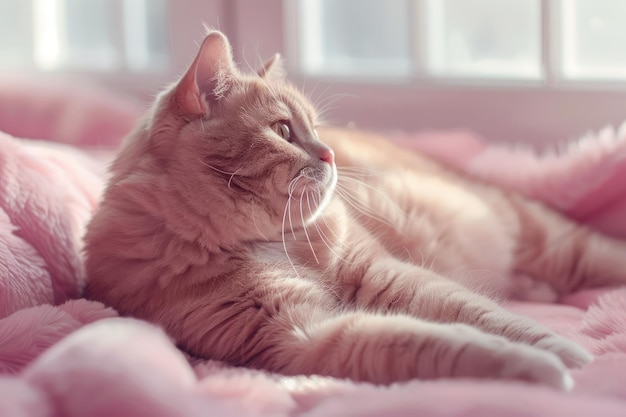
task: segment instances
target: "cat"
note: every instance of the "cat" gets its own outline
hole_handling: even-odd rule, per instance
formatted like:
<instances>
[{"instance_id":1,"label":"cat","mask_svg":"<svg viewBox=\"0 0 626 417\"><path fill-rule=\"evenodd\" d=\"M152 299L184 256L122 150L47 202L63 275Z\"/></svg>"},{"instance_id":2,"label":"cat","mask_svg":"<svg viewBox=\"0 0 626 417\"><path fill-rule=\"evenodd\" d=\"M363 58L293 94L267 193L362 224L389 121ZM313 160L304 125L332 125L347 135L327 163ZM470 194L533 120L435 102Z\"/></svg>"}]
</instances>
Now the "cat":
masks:
<instances>
[{"instance_id":1,"label":"cat","mask_svg":"<svg viewBox=\"0 0 626 417\"><path fill-rule=\"evenodd\" d=\"M182 349L196 356L287 375L316 374L379 384L446 377L497 378L539 383L566 390L574 384L568 368L580 367L593 359L586 350L530 319L505 310L498 301L507 297L548 300L584 287L626 283L626 245L571 222L538 203L463 176L420 155L401 150L376 134L322 126L310 101L282 77L278 55L256 73L244 74L234 64L229 40L218 30L207 34L193 62L181 79L161 93L149 113L126 139L111 168L111 179L85 236L87 280L85 297L110 305L123 314L160 324Z\"/></svg>"}]
</instances>

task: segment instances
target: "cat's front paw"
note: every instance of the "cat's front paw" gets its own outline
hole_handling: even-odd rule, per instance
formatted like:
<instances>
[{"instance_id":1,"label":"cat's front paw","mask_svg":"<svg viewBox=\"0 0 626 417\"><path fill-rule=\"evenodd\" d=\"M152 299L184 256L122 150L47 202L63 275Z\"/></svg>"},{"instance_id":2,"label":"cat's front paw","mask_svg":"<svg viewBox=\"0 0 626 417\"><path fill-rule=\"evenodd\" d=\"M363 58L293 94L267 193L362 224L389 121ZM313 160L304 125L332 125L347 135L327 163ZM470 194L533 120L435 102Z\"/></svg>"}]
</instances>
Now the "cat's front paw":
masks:
<instances>
[{"instance_id":1,"label":"cat's front paw","mask_svg":"<svg viewBox=\"0 0 626 417\"><path fill-rule=\"evenodd\" d=\"M570 368L579 368L593 360L593 355L581 346L570 340L554 335L556 336L547 337L534 344L535 347L554 353Z\"/></svg>"},{"instance_id":2,"label":"cat's front paw","mask_svg":"<svg viewBox=\"0 0 626 417\"><path fill-rule=\"evenodd\" d=\"M499 377L507 379L512 379L545 384L564 391L570 391L574 385L574 381L571 375L559 357L551 353L523 345L517 345L508 348L502 353L503 359L501 367L498 371Z\"/></svg>"},{"instance_id":3,"label":"cat's front paw","mask_svg":"<svg viewBox=\"0 0 626 417\"><path fill-rule=\"evenodd\" d=\"M557 389L568 391L572 389L574 382L567 368L561 358L554 353L525 344L511 341L505 338L484 334L465 339L470 342L465 344L454 361L456 366L452 373L456 376L472 376L485 378L508 379L548 385ZM464 329L457 326L457 334L461 335Z\"/></svg>"}]
</instances>

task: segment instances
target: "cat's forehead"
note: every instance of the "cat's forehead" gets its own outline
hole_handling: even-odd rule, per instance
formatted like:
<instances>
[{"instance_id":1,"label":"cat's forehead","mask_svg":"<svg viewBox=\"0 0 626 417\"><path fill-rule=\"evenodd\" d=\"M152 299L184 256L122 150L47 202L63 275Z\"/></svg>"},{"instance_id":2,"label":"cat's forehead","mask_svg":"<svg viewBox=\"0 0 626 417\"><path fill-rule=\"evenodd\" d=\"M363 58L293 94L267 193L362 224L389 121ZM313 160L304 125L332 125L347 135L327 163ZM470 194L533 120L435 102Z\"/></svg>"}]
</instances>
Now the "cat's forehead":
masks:
<instances>
[{"instance_id":1,"label":"cat's forehead","mask_svg":"<svg viewBox=\"0 0 626 417\"><path fill-rule=\"evenodd\" d=\"M268 112L274 113L275 116L285 119L294 118L302 119L310 123L314 122L316 115L313 107L304 96L296 89L286 83L273 83L262 80L256 80L248 86L247 95L252 98L256 105Z\"/></svg>"}]
</instances>

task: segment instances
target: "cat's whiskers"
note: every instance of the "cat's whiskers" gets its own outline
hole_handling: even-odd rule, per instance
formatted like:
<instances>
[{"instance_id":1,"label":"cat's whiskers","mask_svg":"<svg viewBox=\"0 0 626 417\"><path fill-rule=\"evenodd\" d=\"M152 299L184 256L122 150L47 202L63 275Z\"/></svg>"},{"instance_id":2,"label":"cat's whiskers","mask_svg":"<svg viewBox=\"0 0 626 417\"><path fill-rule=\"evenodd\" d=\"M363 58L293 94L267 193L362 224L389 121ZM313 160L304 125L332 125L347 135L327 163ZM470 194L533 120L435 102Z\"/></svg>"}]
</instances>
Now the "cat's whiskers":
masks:
<instances>
[{"instance_id":1,"label":"cat's whiskers","mask_svg":"<svg viewBox=\"0 0 626 417\"><path fill-rule=\"evenodd\" d=\"M342 166L337 168L338 173L345 175L359 175L371 177L382 177L382 173L380 171L369 168L353 166Z\"/></svg>"},{"instance_id":2,"label":"cat's whiskers","mask_svg":"<svg viewBox=\"0 0 626 417\"><path fill-rule=\"evenodd\" d=\"M318 89L321 85L321 82L317 82L310 94L307 94L307 98L311 101L316 109L319 109L321 104L323 104L326 97L327 97L327 93L331 86L330 84L326 85L322 92L318 94Z\"/></svg>"},{"instance_id":3,"label":"cat's whiskers","mask_svg":"<svg viewBox=\"0 0 626 417\"><path fill-rule=\"evenodd\" d=\"M334 254L336 258L346 263L353 264L348 261L342 256L334 249L332 244L333 240L329 239L328 237L320 227L317 223L317 219L313 224L321 240L328 249ZM310 208L310 201L308 201L309 206Z\"/></svg>"},{"instance_id":4,"label":"cat's whiskers","mask_svg":"<svg viewBox=\"0 0 626 417\"><path fill-rule=\"evenodd\" d=\"M262 238L269 242L270 240L260 229L256 221L255 216L256 208L254 204L250 204L251 210L251 217L254 225L257 231L258 231Z\"/></svg>"},{"instance_id":5,"label":"cat's whiskers","mask_svg":"<svg viewBox=\"0 0 626 417\"><path fill-rule=\"evenodd\" d=\"M431 271L435 271L436 269L436 264L437 260L436 256L435 256L430 257L429 266L428 264L427 269L427 270ZM429 258L427 258L427 262L428 260Z\"/></svg>"},{"instance_id":6,"label":"cat's whiskers","mask_svg":"<svg viewBox=\"0 0 626 417\"><path fill-rule=\"evenodd\" d=\"M234 177L235 177L236 174L238 170L237 170L233 173L232 173L229 179L227 186L230 189L232 189L231 185Z\"/></svg>"},{"instance_id":7,"label":"cat's whiskers","mask_svg":"<svg viewBox=\"0 0 626 417\"><path fill-rule=\"evenodd\" d=\"M409 261L409 262L414 264L413 258L410 252L406 246L402 247L407 254L407 257ZM422 257L423 259L423 255L422 253Z\"/></svg>"},{"instance_id":8,"label":"cat's whiskers","mask_svg":"<svg viewBox=\"0 0 626 417\"><path fill-rule=\"evenodd\" d=\"M241 169L239 168L233 172L229 172L224 170L222 170L209 164L201 158L199 158L200 162L205 166L217 172L223 174L228 175L230 176L227 185L228 189L232 189L232 183L233 179L237 174L237 172Z\"/></svg>"},{"instance_id":9,"label":"cat's whiskers","mask_svg":"<svg viewBox=\"0 0 626 417\"><path fill-rule=\"evenodd\" d=\"M424 253L420 248L418 251L420 255L421 259L421 260L420 264L416 264L423 266L425 263L426 262L425 259L427 259L424 254ZM405 248L409 254L410 256L410 253L406 247ZM412 258L411 261L412 263Z\"/></svg>"},{"instance_id":10,"label":"cat's whiskers","mask_svg":"<svg viewBox=\"0 0 626 417\"><path fill-rule=\"evenodd\" d=\"M317 264L320 264L319 260L316 254L310 239L309 234L307 230L306 222L304 218L303 207L303 198L306 193L307 198L307 202L309 201L308 194L308 192L302 194L300 198L300 210L301 220L303 225L303 229L308 243L314 258ZM311 208L309 203L309 213L311 213Z\"/></svg>"},{"instance_id":11,"label":"cat's whiskers","mask_svg":"<svg viewBox=\"0 0 626 417\"><path fill-rule=\"evenodd\" d=\"M331 233L332 233L334 240L335 241L341 242L340 238L335 231L335 228L328 223L326 219L326 216L320 216L319 218L324 224L327 230ZM322 201L323 197L320 191L318 190L317 194L318 200L316 201Z\"/></svg>"},{"instance_id":12,"label":"cat's whiskers","mask_svg":"<svg viewBox=\"0 0 626 417\"><path fill-rule=\"evenodd\" d=\"M348 97L357 98L358 96L351 94L339 93L330 95L326 95L326 93L330 87L329 85L321 95L322 99L314 103L315 107L317 110L320 119L325 119L327 114L338 107L336 105L340 99Z\"/></svg>"},{"instance_id":13,"label":"cat's whiskers","mask_svg":"<svg viewBox=\"0 0 626 417\"><path fill-rule=\"evenodd\" d=\"M331 120L329 119L328 115L333 112L339 108L340 107L333 102L326 105L318 110L318 119L326 121Z\"/></svg>"},{"instance_id":14,"label":"cat's whiskers","mask_svg":"<svg viewBox=\"0 0 626 417\"><path fill-rule=\"evenodd\" d=\"M289 183L288 189L288 196L284 211L282 222L282 226L281 235L283 247L287 259L295 273L297 277L301 278L297 269L288 252L287 245L285 237L285 229L287 217L287 213L291 211L291 205L292 195L295 185L302 176L298 176ZM293 226L292 231L293 233Z\"/></svg>"},{"instance_id":15,"label":"cat's whiskers","mask_svg":"<svg viewBox=\"0 0 626 417\"><path fill-rule=\"evenodd\" d=\"M251 65L247 57L246 48L246 47L245 43L242 47L243 51L242 52L243 57L243 61L250 71L250 72L255 74L257 73L257 69ZM255 53L257 61L261 64L259 65L263 66L263 60L259 53L258 46L257 44L256 53Z\"/></svg>"},{"instance_id":16,"label":"cat's whiskers","mask_svg":"<svg viewBox=\"0 0 626 417\"><path fill-rule=\"evenodd\" d=\"M344 189L343 186L338 183L337 185L336 192L343 200L345 202L352 207L358 212L395 230L398 228L392 223L377 213L371 208L366 206L357 199L350 194L350 192Z\"/></svg>"},{"instance_id":17,"label":"cat's whiskers","mask_svg":"<svg viewBox=\"0 0 626 417\"><path fill-rule=\"evenodd\" d=\"M325 100L329 98L326 94L331 86L328 84L320 94L315 94L322 83L318 81L311 90L312 91L307 92L304 84L301 89L301 90L310 102L314 103L314 107L317 109L317 113L316 117L318 126L324 124L324 120L326 120L326 114L329 109L327 108L323 108L322 106ZM331 99L334 96L330 96Z\"/></svg>"},{"instance_id":18,"label":"cat's whiskers","mask_svg":"<svg viewBox=\"0 0 626 417\"><path fill-rule=\"evenodd\" d=\"M389 227L398 233L403 235L404 233L397 225L398 222L392 222L388 220L380 213L375 212L373 208L367 206L357 198L353 194L347 187L347 183L363 187L373 191L378 194L395 209L394 214L399 215L406 221L408 220L408 215L399 205L389 198L387 194L379 189L359 179L343 174L337 182L337 190L338 194L344 197L345 201L359 212Z\"/></svg>"},{"instance_id":19,"label":"cat's whiskers","mask_svg":"<svg viewBox=\"0 0 626 417\"><path fill-rule=\"evenodd\" d=\"M289 222L292 235L294 240L298 240L297 239L294 228L292 219L291 206L291 201L293 197L293 193L295 185L300 178L302 178L300 174L299 176L293 179L290 183L288 187L288 196L289 194L288 201L289 208L288 212Z\"/></svg>"},{"instance_id":20,"label":"cat's whiskers","mask_svg":"<svg viewBox=\"0 0 626 417\"><path fill-rule=\"evenodd\" d=\"M407 247L405 246L404 248L407 253L409 257L409 261L414 264L419 266L424 269L430 271L434 271L433 267L435 261L435 257L427 256L425 256L423 251L420 249L418 249L419 254L421 259L419 263L415 263L412 258L411 253ZM426 264L427 262L431 263L427 266Z\"/></svg>"},{"instance_id":21,"label":"cat's whiskers","mask_svg":"<svg viewBox=\"0 0 626 417\"><path fill-rule=\"evenodd\" d=\"M407 216L406 212L391 199L388 194L380 189L357 178L352 177L349 175L343 175L341 178L342 180L353 183L371 190L378 194L392 206L395 208L405 217Z\"/></svg>"},{"instance_id":22,"label":"cat's whiskers","mask_svg":"<svg viewBox=\"0 0 626 417\"><path fill-rule=\"evenodd\" d=\"M302 89L300 90L304 92L305 97L312 103L314 107L317 107L315 103L319 101L323 96L323 93L324 93L328 90L329 86L326 87L324 91L321 95L316 96L317 90L320 86L321 85L321 81L319 81L313 86L312 90L307 92L305 86L303 85Z\"/></svg>"}]
</instances>

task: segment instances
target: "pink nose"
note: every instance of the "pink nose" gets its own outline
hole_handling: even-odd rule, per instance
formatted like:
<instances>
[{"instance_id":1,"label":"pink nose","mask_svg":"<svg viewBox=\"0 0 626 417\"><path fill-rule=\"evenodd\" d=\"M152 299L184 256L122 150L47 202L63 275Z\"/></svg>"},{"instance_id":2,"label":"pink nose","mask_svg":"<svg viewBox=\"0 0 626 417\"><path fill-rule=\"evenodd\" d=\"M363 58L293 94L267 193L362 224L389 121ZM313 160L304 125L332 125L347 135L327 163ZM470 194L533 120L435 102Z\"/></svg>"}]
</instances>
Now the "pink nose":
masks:
<instances>
[{"instance_id":1,"label":"pink nose","mask_svg":"<svg viewBox=\"0 0 626 417\"><path fill-rule=\"evenodd\" d=\"M330 149L326 149L328 150L323 150L320 154L320 160L321 160L328 163L328 164L333 165L335 156L334 151Z\"/></svg>"}]
</instances>

